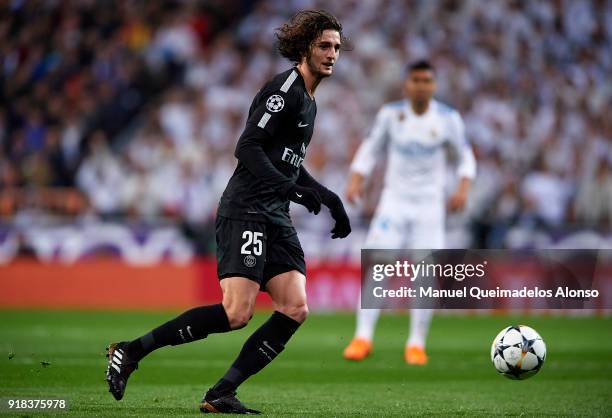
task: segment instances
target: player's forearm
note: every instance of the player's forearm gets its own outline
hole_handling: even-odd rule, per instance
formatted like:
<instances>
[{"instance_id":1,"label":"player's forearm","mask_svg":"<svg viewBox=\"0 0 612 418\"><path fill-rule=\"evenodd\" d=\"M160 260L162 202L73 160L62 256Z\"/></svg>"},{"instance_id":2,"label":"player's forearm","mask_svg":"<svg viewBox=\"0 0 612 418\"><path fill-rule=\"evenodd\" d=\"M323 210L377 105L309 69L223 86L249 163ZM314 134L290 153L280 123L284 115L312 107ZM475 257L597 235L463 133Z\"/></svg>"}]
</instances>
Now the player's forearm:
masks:
<instances>
[{"instance_id":1,"label":"player's forearm","mask_svg":"<svg viewBox=\"0 0 612 418\"><path fill-rule=\"evenodd\" d=\"M457 190L459 192L466 195L468 194L472 184L472 178L463 176L465 177L460 178Z\"/></svg>"},{"instance_id":2,"label":"player's forearm","mask_svg":"<svg viewBox=\"0 0 612 418\"><path fill-rule=\"evenodd\" d=\"M263 183L277 191L282 196L286 196L291 188L294 186L294 182L279 171L272 163L259 144L254 141L248 140L241 138L236 148L235 155L238 160L258 179Z\"/></svg>"},{"instance_id":3,"label":"player's forearm","mask_svg":"<svg viewBox=\"0 0 612 418\"><path fill-rule=\"evenodd\" d=\"M301 186L312 188L316 190L320 194L323 204L327 204L335 195L335 194L324 186L311 176L306 169L302 166L296 183Z\"/></svg>"},{"instance_id":4,"label":"player's forearm","mask_svg":"<svg viewBox=\"0 0 612 418\"><path fill-rule=\"evenodd\" d=\"M365 177L362 173L355 171L351 171L348 182L346 192L346 197L349 202L353 204L357 203L357 201L361 199L364 189L364 183Z\"/></svg>"},{"instance_id":5,"label":"player's forearm","mask_svg":"<svg viewBox=\"0 0 612 418\"><path fill-rule=\"evenodd\" d=\"M340 198L337 194L328 189L317 181L308 173L306 169L302 166L296 183L300 186L310 189L314 189L320 195L322 203L329 208L331 216L337 222L331 231L332 235L332 239L339 238L345 238L351 231L350 221Z\"/></svg>"},{"instance_id":6,"label":"player's forearm","mask_svg":"<svg viewBox=\"0 0 612 418\"><path fill-rule=\"evenodd\" d=\"M350 173L349 180L349 184L352 184L358 186L362 186L366 178L366 175L360 172L355 171L351 171Z\"/></svg>"},{"instance_id":7,"label":"player's forearm","mask_svg":"<svg viewBox=\"0 0 612 418\"><path fill-rule=\"evenodd\" d=\"M457 173L460 178L466 178L470 180L474 179L476 175L477 165L475 157L473 151L469 145L465 144L464 146L459 149L460 157L459 163L457 169Z\"/></svg>"},{"instance_id":8,"label":"player's forearm","mask_svg":"<svg viewBox=\"0 0 612 418\"><path fill-rule=\"evenodd\" d=\"M383 107L377 114L372 128L369 134L362 143L358 149L354 157L350 167L350 172L357 172L369 176L373 170L378 160L383 154L388 143L389 137L387 134L388 130L387 114Z\"/></svg>"},{"instance_id":9,"label":"player's forearm","mask_svg":"<svg viewBox=\"0 0 612 418\"><path fill-rule=\"evenodd\" d=\"M350 166L351 173L359 173L363 176L369 175L373 170L379 158L379 154L377 144L371 140L366 140L359 148Z\"/></svg>"}]
</instances>

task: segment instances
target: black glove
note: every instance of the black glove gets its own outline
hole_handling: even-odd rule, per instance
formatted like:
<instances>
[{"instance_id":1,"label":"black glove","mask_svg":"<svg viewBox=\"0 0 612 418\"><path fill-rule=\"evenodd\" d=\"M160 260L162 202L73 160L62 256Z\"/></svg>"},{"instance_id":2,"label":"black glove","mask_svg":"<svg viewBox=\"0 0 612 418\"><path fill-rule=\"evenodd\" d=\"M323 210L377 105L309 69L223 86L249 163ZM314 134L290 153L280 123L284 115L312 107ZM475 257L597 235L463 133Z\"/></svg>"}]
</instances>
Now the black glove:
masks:
<instances>
[{"instance_id":1,"label":"black glove","mask_svg":"<svg viewBox=\"0 0 612 418\"><path fill-rule=\"evenodd\" d=\"M330 209L331 216L336 221L334 228L330 231L332 234L332 239L347 237L351 231L350 221L340 198L334 193L330 191L330 196L326 200L324 204Z\"/></svg>"},{"instance_id":2,"label":"black glove","mask_svg":"<svg viewBox=\"0 0 612 418\"><path fill-rule=\"evenodd\" d=\"M310 213L311 211L316 215L320 212L321 208L321 198L319 194L316 190L312 188L304 187L298 185L294 185L289 191L288 195L288 199L293 202L300 204L306 207Z\"/></svg>"}]
</instances>

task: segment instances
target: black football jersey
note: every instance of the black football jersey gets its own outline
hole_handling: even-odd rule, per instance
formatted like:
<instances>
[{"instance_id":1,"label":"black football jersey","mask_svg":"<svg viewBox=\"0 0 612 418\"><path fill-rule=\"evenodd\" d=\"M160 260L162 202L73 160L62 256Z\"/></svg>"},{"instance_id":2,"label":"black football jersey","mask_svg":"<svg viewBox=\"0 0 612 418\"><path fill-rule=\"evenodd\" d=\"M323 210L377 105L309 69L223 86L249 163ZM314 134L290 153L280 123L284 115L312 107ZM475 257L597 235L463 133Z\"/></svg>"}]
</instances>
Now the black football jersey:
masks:
<instances>
[{"instance_id":1,"label":"black football jersey","mask_svg":"<svg viewBox=\"0 0 612 418\"><path fill-rule=\"evenodd\" d=\"M288 191L295 183L313 133L316 114L316 101L308 95L303 79L296 67L277 75L262 88L253 99L244 131L238 141L235 154L239 159L238 164L220 200L218 215L236 219L259 220L281 225L290 225ZM243 162L249 159L251 170Z\"/></svg>"}]
</instances>

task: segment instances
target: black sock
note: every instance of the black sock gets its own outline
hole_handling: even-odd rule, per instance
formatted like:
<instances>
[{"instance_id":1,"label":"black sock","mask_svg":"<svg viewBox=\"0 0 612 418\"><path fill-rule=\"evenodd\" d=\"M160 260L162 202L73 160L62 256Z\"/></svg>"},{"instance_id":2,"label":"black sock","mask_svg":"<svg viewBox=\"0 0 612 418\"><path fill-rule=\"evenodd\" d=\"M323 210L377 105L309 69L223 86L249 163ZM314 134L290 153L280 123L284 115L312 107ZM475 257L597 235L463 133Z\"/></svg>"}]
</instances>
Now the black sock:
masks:
<instances>
[{"instance_id":1,"label":"black sock","mask_svg":"<svg viewBox=\"0 0 612 418\"><path fill-rule=\"evenodd\" d=\"M231 330L228 318L224 308L222 304L211 305L198 307L188 310L177 317L156 328L143 336L128 343L127 351L131 359L138 361L156 349L169 345L178 345L191 342L205 338L209 334L226 332Z\"/></svg>"},{"instance_id":2,"label":"black sock","mask_svg":"<svg viewBox=\"0 0 612 418\"><path fill-rule=\"evenodd\" d=\"M275 311L269 319L249 337L238 356L230 368L223 377L213 388L214 392L223 393L232 392L249 377L263 369L267 365L284 349L285 345L301 324L289 317L277 311Z\"/></svg>"}]
</instances>

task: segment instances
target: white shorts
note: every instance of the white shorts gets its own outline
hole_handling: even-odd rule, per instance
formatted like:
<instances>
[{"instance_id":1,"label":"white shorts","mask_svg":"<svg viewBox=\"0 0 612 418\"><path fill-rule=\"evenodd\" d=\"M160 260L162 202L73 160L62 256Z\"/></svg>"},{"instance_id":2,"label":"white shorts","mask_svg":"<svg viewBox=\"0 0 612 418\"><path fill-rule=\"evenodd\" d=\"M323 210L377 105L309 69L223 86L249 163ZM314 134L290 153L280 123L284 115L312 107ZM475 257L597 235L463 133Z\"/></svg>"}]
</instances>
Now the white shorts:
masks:
<instances>
[{"instance_id":1,"label":"white shorts","mask_svg":"<svg viewBox=\"0 0 612 418\"><path fill-rule=\"evenodd\" d=\"M445 245L445 204L443 199L434 199L430 197L398 198L384 191L369 229L364 248L369 249L442 249Z\"/></svg>"}]
</instances>

